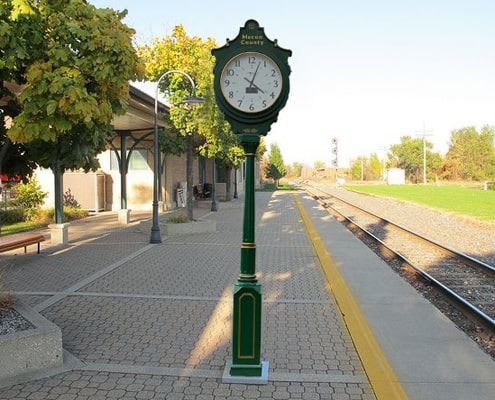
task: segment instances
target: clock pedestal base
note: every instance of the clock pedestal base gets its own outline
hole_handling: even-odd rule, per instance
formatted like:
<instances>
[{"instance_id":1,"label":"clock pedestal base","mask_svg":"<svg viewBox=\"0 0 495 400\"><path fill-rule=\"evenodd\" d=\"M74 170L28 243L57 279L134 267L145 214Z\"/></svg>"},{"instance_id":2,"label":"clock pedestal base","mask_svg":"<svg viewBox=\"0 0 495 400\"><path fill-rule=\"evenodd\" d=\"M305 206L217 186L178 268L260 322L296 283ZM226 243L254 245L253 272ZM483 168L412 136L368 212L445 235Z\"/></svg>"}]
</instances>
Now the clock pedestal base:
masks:
<instances>
[{"instance_id":1,"label":"clock pedestal base","mask_svg":"<svg viewBox=\"0 0 495 400\"><path fill-rule=\"evenodd\" d=\"M231 375L230 371L233 363L229 361L226 366L223 373L222 378L222 383L229 384L243 384L264 385L268 384L269 370L269 361L262 361L261 366L261 376L235 376Z\"/></svg>"}]
</instances>

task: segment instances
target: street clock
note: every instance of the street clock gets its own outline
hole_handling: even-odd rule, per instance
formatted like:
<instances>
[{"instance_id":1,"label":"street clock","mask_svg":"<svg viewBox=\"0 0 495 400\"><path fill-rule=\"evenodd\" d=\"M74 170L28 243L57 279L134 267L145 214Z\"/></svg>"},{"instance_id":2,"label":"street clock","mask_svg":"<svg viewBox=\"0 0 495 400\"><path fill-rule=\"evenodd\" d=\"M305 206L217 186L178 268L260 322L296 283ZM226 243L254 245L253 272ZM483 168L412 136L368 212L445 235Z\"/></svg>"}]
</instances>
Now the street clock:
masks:
<instances>
[{"instance_id":1,"label":"street clock","mask_svg":"<svg viewBox=\"0 0 495 400\"><path fill-rule=\"evenodd\" d=\"M276 62L270 57L262 53L256 52L245 52L232 57L225 66L221 74L220 87L222 95L227 103L232 107L242 112L250 113L258 113L270 109L277 101L281 95L284 81L282 74Z\"/></svg>"},{"instance_id":2,"label":"street clock","mask_svg":"<svg viewBox=\"0 0 495 400\"><path fill-rule=\"evenodd\" d=\"M264 31L255 20L248 20L234 40L227 40L227 44L211 51L217 60L214 69L214 87L217 104L231 125L234 132L240 134L251 134L266 135L278 117L279 112L286 104L289 92L289 80L290 68L288 64L288 57L292 54L291 50L281 48L278 43L267 38Z\"/></svg>"}]
</instances>

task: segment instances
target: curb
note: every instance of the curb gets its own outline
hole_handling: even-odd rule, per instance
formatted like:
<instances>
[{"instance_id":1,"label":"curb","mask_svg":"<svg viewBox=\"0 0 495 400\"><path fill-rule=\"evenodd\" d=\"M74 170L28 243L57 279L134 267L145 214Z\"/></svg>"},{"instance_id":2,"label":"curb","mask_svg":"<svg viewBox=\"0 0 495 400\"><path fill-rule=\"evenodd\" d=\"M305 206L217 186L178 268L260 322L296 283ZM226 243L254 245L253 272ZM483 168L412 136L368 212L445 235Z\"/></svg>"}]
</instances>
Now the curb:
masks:
<instances>
[{"instance_id":1,"label":"curb","mask_svg":"<svg viewBox=\"0 0 495 400\"><path fill-rule=\"evenodd\" d=\"M0 335L0 350L1 358L0 381L15 377L20 375L36 373L48 369L61 367L63 363L62 334L60 328L30 308L18 299L14 308L24 318L32 324L35 328L18 332Z\"/></svg>"}]
</instances>

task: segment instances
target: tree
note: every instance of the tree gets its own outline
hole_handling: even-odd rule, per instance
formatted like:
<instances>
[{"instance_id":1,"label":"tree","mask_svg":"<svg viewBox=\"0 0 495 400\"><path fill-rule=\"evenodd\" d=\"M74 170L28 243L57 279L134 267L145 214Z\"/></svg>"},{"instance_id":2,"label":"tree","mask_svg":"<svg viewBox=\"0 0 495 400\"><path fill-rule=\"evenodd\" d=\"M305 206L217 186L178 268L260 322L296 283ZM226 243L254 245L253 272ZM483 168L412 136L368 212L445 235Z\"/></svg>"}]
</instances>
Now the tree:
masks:
<instances>
[{"instance_id":1,"label":"tree","mask_svg":"<svg viewBox=\"0 0 495 400\"><path fill-rule=\"evenodd\" d=\"M301 177L303 166L304 165L298 162L294 162L294 163L290 165L290 171L288 171L288 175L297 178Z\"/></svg>"},{"instance_id":2,"label":"tree","mask_svg":"<svg viewBox=\"0 0 495 400\"><path fill-rule=\"evenodd\" d=\"M35 28L38 24L33 22L34 16L29 22L24 14L20 14L19 6L15 7L10 1L1 1L0 6L0 126L0 173L12 176L20 176L25 182L37 165L27 157L26 147L22 144L12 142L7 135L14 117L20 113L20 107L13 83L20 83L25 82L23 75L27 67L35 58L35 50L41 46L43 41L42 34ZM17 23L12 20L15 16Z\"/></svg>"},{"instance_id":3,"label":"tree","mask_svg":"<svg viewBox=\"0 0 495 400\"><path fill-rule=\"evenodd\" d=\"M3 123L0 123L0 174L6 175L10 178L19 177L26 183L27 181L36 167L36 163L30 159L25 145L21 143L14 143L8 138L7 133L10 123L12 117L12 113L8 112L0 113L0 118ZM5 111L9 107L4 107L1 111Z\"/></svg>"},{"instance_id":4,"label":"tree","mask_svg":"<svg viewBox=\"0 0 495 400\"><path fill-rule=\"evenodd\" d=\"M187 138L188 147L187 176L188 185L187 206L188 219L193 220L192 193L192 155L193 141L196 140L197 145L201 147L200 153L207 157L216 157L218 162L228 168L236 168L243 159L243 155L235 137L216 104L213 86L213 69L214 61L210 51L218 46L212 38L204 40L198 37L188 37L183 26L179 25L173 29L172 34L160 40L155 38L151 45L146 45L139 48L138 52L144 61L146 70L146 78L152 81L156 81L168 71L179 70L191 76L197 86L197 95L204 97L205 102L202 106L188 109L183 106L182 100L191 95L191 88L189 82L180 74L170 74L167 81L163 83L163 89L172 105L170 110L169 121L179 133Z\"/></svg>"},{"instance_id":5,"label":"tree","mask_svg":"<svg viewBox=\"0 0 495 400\"><path fill-rule=\"evenodd\" d=\"M272 144L270 147L269 161L265 168L265 176L274 180L277 187L280 179L286 175L286 171L282 155L280 149L277 144Z\"/></svg>"},{"instance_id":6,"label":"tree","mask_svg":"<svg viewBox=\"0 0 495 400\"><path fill-rule=\"evenodd\" d=\"M351 180L364 180L364 164L367 164L368 161L366 157L362 156L360 156L352 161L350 167Z\"/></svg>"},{"instance_id":7,"label":"tree","mask_svg":"<svg viewBox=\"0 0 495 400\"><path fill-rule=\"evenodd\" d=\"M374 153L370 155L368 166L368 179L371 180L378 180L382 177L383 173L383 168L382 163L376 153Z\"/></svg>"},{"instance_id":8,"label":"tree","mask_svg":"<svg viewBox=\"0 0 495 400\"><path fill-rule=\"evenodd\" d=\"M479 134L475 127L468 127L457 130L451 132L451 137L449 149L445 157L443 176L451 179L474 180L479 180L492 179L495 175L495 149L494 145L495 135L495 127L489 126L484 126Z\"/></svg>"},{"instance_id":9,"label":"tree","mask_svg":"<svg viewBox=\"0 0 495 400\"><path fill-rule=\"evenodd\" d=\"M426 170L431 172L439 169L441 165L439 161L442 157L437 153L432 152L433 144L427 141L423 142L423 138L412 138L409 136L402 136L400 144L395 144L390 147L389 158L389 162L392 167L401 168L405 170L407 179L414 182L419 182L421 179L424 161L424 149L426 149Z\"/></svg>"},{"instance_id":10,"label":"tree","mask_svg":"<svg viewBox=\"0 0 495 400\"><path fill-rule=\"evenodd\" d=\"M382 164L378 157L376 153L372 153L369 158L362 156L359 157L352 162L350 168L351 179L356 180L362 180L371 181L380 179L382 175Z\"/></svg>"},{"instance_id":11,"label":"tree","mask_svg":"<svg viewBox=\"0 0 495 400\"><path fill-rule=\"evenodd\" d=\"M0 39L2 58L0 65L0 82L12 81L23 86L19 99L19 109L7 134L12 143L24 143L31 159L41 166L51 168L55 173L56 201L56 222L61 222L62 216L57 214L57 208L61 210L61 185L57 183L65 170L82 168L87 171L98 167L96 155L105 149L107 138L113 135L111 123L114 115L125 113L129 91L128 82L139 77L140 66L131 39L134 31L121 22L126 13L107 9L97 9L83 0L5 0L0 7Z\"/></svg>"},{"instance_id":12,"label":"tree","mask_svg":"<svg viewBox=\"0 0 495 400\"><path fill-rule=\"evenodd\" d=\"M317 161L314 162L314 169L317 170L325 169L326 165L325 162L317 160Z\"/></svg>"}]
</instances>

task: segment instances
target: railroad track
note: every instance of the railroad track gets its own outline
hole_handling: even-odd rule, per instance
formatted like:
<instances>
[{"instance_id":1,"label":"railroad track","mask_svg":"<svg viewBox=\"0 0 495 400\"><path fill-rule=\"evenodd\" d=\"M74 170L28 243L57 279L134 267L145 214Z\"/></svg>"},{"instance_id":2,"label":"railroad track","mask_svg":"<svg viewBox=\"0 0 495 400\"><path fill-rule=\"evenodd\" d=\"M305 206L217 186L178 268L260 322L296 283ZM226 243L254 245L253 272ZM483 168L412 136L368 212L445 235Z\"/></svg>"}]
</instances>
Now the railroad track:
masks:
<instances>
[{"instance_id":1,"label":"railroad track","mask_svg":"<svg viewBox=\"0 0 495 400\"><path fill-rule=\"evenodd\" d=\"M437 289L449 297L451 303L462 309L463 313L482 324L484 328L495 334L495 267L442 244L351 203L333 194L329 194L322 189L305 185L304 189L333 214L359 236L364 234L374 242L374 246L378 247L379 253L385 258L393 257L401 262L403 266L409 267L428 281Z\"/></svg>"}]
</instances>

